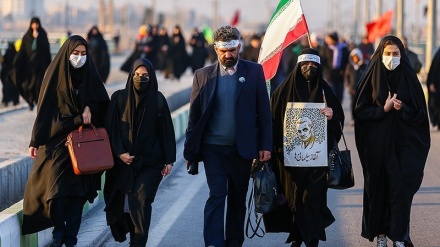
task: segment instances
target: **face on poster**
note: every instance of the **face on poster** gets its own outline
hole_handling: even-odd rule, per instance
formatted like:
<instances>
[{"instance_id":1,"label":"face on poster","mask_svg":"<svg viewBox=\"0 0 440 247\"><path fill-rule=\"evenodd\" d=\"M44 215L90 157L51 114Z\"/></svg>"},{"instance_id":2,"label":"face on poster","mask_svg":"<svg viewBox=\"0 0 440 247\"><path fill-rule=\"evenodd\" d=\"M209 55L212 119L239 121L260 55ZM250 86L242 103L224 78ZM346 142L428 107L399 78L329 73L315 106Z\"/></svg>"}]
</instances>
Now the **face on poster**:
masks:
<instances>
[{"instance_id":1,"label":"face on poster","mask_svg":"<svg viewBox=\"0 0 440 247\"><path fill-rule=\"evenodd\" d=\"M284 162L285 166L302 167L312 167L327 166L327 121L325 117L320 111L326 105L323 103L315 103L289 102L286 108L284 124L283 146L284 150Z\"/></svg>"}]
</instances>

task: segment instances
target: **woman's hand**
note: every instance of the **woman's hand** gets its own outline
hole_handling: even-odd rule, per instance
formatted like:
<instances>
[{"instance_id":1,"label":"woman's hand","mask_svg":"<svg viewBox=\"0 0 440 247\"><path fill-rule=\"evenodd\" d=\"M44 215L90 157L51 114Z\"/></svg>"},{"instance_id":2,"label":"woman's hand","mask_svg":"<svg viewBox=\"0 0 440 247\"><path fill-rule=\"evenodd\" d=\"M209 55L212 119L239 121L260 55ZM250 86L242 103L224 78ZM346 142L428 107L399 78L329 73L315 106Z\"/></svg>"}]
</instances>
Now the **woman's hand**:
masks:
<instances>
[{"instance_id":1,"label":"woman's hand","mask_svg":"<svg viewBox=\"0 0 440 247\"><path fill-rule=\"evenodd\" d=\"M126 153L121 154L118 156L125 164L130 165L131 165L131 164L133 161L135 157L136 156L130 156L128 152Z\"/></svg>"},{"instance_id":2,"label":"woman's hand","mask_svg":"<svg viewBox=\"0 0 440 247\"><path fill-rule=\"evenodd\" d=\"M394 99L393 102L394 109L399 110L403 107L403 105L402 101L398 100L399 99Z\"/></svg>"},{"instance_id":3,"label":"woman's hand","mask_svg":"<svg viewBox=\"0 0 440 247\"><path fill-rule=\"evenodd\" d=\"M173 166L171 165L173 164L168 164L166 165L165 165L161 172L162 176L166 176L170 174Z\"/></svg>"},{"instance_id":4,"label":"woman's hand","mask_svg":"<svg viewBox=\"0 0 440 247\"><path fill-rule=\"evenodd\" d=\"M321 113L325 115L328 120L331 120L333 116L333 112L332 108L326 107L322 109L321 108Z\"/></svg>"},{"instance_id":5,"label":"woman's hand","mask_svg":"<svg viewBox=\"0 0 440 247\"><path fill-rule=\"evenodd\" d=\"M30 157L35 159L36 157L37 159L37 152L38 148L34 147L29 147L29 151Z\"/></svg>"},{"instance_id":6,"label":"woman's hand","mask_svg":"<svg viewBox=\"0 0 440 247\"><path fill-rule=\"evenodd\" d=\"M83 114L82 113L83 124L91 124L91 116L92 118L91 114L90 109L88 106L85 106Z\"/></svg>"},{"instance_id":7,"label":"woman's hand","mask_svg":"<svg viewBox=\"0 0 440 247\"><path fill-rule=\"evenodd\" d=\"M392 98L390 93L389 93L384 106L384 110L385 112L389 112L394 106L394 100L396 100L397 94L394 94Z\"/></svg>"}]
</instances>

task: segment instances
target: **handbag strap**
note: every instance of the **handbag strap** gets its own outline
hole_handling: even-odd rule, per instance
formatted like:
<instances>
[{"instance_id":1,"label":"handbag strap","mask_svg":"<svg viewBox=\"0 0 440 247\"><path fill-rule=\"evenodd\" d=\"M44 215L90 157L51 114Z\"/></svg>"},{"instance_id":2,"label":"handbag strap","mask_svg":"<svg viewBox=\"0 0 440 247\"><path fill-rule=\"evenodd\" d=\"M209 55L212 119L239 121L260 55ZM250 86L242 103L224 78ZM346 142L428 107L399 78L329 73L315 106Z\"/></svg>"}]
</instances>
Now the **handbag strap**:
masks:
<instances>
[{"instance_id":1,"label":"handbag strap","mask_svg":"<svg viewBox=\"0 0 440 247\"><path fill-rule=\"evenodd\" d=\"M92 123L88 124L84 124L80 126L78 130L79 135L80 139L82 137L83 127L85 125L90 125L92 128L96 136L100 135L99 134L99 133L96 128Z\"/></svg>"},{"instance_id":2,"label":"handbag strap","mask_svg":"<svg viewBox=\"0 0 440 247\"><path fill-rule=\"evenodd\" d=\"M263 216L259 217L257 211L256 213L254 209L255 217L256 218L255 220L256 224L255 229L251 221L251 212L253 203L254 186L252 186L252 188L248 202L248 215L246 225L246 236L250 239L251 239L256 236L260 237L260 238L264 236L266 234L265 233L264 229L260 226L262 218L262 217ZM249 231L249 227L250 227L252 231L252 235L250 237ZM260 231L261 233L258 232Z\"/></svg>"},{"instance_id":3,"label":"handbag strap","mask_svg":"<svg viewBox=\"0 0 440 247\"><path fill-rule=\"evenodd\" d=\"M339 122L339 125L343 139L346 151L347 149L348 151L347 143L346 145L346 140L344 135L342 127L341 122L337 121ZM325 104L326 106L327 104L325 94L324 89L322 89L323 99L323 100ZM337 145L336 141L335 139L335 142Z\"/></svg>"},{"instance_id":4,"label":"handbag strap","mask_svg":"<svg viewBox=\"0 0 440 247\"><path fill-rule=\"evenodd\" d=\"M347 149L348 151L347 143L346 145L346 140L344 135L341 123L340 121L339 124L340 128L344 143L346 151Z\"/></svg>"}]
</instances>

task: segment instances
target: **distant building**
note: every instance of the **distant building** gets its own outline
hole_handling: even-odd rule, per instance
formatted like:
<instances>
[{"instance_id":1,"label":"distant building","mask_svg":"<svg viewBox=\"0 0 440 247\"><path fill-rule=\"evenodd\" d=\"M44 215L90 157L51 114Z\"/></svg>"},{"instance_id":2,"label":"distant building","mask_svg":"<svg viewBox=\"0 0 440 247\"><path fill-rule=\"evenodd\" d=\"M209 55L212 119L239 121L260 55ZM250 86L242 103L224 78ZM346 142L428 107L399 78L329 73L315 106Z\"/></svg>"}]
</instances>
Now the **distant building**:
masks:
<instances>
[{"instance_id":1,"label":"distant building","mask_svg":"<svg viewBox=\"0 0 440 247\"><path fill-rule=\"evenodd\" d=\"M30 18L34 16L42 17L44 14L44 0L2 0L1 16L3 20L10 22L20 22L25 21L29 22Z\"/></svg>"}]
</instances>

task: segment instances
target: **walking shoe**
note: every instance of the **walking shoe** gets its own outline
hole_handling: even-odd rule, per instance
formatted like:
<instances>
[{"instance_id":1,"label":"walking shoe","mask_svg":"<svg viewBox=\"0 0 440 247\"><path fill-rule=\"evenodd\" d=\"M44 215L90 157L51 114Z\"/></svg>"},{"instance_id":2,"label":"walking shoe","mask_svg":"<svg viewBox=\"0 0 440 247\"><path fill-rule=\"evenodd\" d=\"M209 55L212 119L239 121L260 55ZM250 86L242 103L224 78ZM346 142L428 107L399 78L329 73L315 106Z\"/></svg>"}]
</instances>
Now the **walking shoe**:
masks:
<instances>
[{"instance_id":1,"label":"walking shoe","mask_svg":"<svg viewBox=\"0 0 440 247\"><path fill-rule=\"evenodd\" d=\"M294 241L291 243L291 247L301 247L302 241Z\"/></svg>"},{"instance_id":2,"label":"walking shoe","mask_svg":"<svg viewBox=\"0 0 440 247\"><path fill-rule=\"evenodd\" d=\"M61 247L62 245L63 244L61 239L53 239L53 241L51 245L49 246L52 247Z\"/></svg>"},{"instance_id":3,"label":"walking shoe","mask_svg":"<svg viewBox=\"0 0 440 247\"><path fill-rule=\"evenodd\" d=\"M405 243L401 241L395 241L393 245L395 247L405 247Z\"/></svg>"},{"instance_id":4,"label":"walking shoe","mask_svg":"<svg viewBox=\"0 0 440 247\"><path fill-rule=\"evenodd\" d=\"M387 247L387 239L385 235L379 235L381 236L377 236L377 247Z\"/></svg>"}]
</instances>

